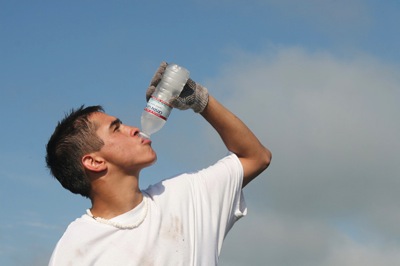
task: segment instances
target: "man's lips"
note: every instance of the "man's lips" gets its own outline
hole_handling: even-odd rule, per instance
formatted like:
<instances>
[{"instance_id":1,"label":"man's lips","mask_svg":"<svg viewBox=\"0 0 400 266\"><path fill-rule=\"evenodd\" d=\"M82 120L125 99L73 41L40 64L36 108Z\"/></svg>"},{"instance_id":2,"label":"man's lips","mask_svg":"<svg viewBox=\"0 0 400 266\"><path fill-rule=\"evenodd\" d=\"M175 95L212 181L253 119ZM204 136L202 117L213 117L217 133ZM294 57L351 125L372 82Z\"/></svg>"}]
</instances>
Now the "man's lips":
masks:
<instances>
[{"instance_id":1,"label":"man's lips","mask_svg":"<svg viewBox=\"0 0 400 266\"><path fill-rule=\"evenodd\" d=\"M153 142L151 140L146 138L142 138L142 139L141 143L144 144L149 144L149 145Z\"/></svg>"}]
</instances>

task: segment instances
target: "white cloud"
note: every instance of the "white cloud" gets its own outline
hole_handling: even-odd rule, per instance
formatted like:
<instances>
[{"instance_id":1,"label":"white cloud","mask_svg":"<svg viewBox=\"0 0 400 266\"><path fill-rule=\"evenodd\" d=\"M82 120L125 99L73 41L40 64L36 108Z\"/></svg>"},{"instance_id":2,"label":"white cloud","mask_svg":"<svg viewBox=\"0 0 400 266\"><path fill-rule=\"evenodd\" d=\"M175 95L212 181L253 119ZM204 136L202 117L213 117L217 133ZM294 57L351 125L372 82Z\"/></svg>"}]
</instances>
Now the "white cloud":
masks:
<instances>
[{"instance_id":1,"label":"white cloud","mask_svg":"<svg viewBox=\"0 0 400 266\"><path fill-rule=\"evenodd\" d=\"M245 265L261 265L332 266L356 266L397 265L400 257L398 253L400 246L399 244L386 245L362 242L349 236L349 233L339 230L328 223L323 223L315 219L299 218L272 211L266 210L262 213L252 213L250 217L238 223L228 237L221 256L221 266L226 265L234 266Z\"/></svg>"},{"instance_id":2,"label":"white cloud","mask_svg":"<svg viewBox=\"0 0 400 266\"><path fill-rule=\"evenodd\" d=\"M390 251L399 248L400 196L398 192L400 167L398 163L400 124L398 117L400 110L400 69L365 55L345 59L323 52L310 53L298 48L276 48L263 55L237 54L233 62L223 68L220 79L208 83L208 87L221 89L217 93L228 92L229 100L223 101L252 128L273 153L273 160L269 170L246 188L246 194L254 213L270 227L249 225L253 220L241 222L250 228L235 231L233 238L237 246L244 233L258 235L254 244L250 243L246 248L256 250L263 254L254 254L253 259L261 257L268 262L270 254L272 262L280 257L287 262L270 265L377 265L372 262L398 259L398 255ZM263 251L258 246L273 250L274 252ZM267 209L273 210L275 217L271 217ZM230 256L239 252L226 251ZM310 263L310 257L319 263ZM344 264L345 258L351 263ZM323 241L319 236L330 240Z\"/></svg>"},{"instance_id":3,"label":"white cloud","mask_svg":"<svg viewBox=\"0 0 400 266\"><path fill-rule=\"evenodd\" d=\"M325 261L320 265L329 266L335 266L339 265L344 266L348 266L361 265L365 266L388 265L397 265L400 260L400 255L398 251L400 247L399 245L390 247L383 247L368 245L360 245L359 243L355 243L351 241L345 241L340 245L336 246L327 257Z\"/></svg>"}]
</instances>

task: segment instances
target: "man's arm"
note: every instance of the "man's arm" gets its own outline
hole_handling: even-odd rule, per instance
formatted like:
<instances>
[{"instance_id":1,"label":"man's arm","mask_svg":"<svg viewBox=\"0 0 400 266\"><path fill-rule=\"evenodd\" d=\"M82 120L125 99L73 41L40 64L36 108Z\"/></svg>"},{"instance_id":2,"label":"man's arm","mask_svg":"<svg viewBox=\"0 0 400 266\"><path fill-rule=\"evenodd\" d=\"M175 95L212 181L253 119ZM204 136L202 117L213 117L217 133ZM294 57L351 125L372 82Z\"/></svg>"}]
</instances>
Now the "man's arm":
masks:
<instances>
[{"instance_id":1,"label":"man's arm","mask_svg":"<svg viewBox=\"0 0 400 266\"><path fill-rule=\"evenodd\" d=\"M261 144L257 137L252 132L242 121L210 95L209 96L208 104L200 114L214 127L222 139L228 150L236 154L241 162L244 170L243 187L244 187L268 167L271 159L271 152Z\"/></svg>"},{"instance_id":2,"label":"man's arm","mask_svg":"<svg viewBox=\"0 0 400 266\"><path fill-rule=\"evenodd\" d=\"M173 107L181 110L192 109L194 112L199 113L214 127L221 137L228 150L236 154L242 163L244 171L243 183L242 187L246 186L250 181L256 177L268 167L271 159L271 152L263 146L256 137L244 123L209 94L207 89L189 78L180 95L170 102ZM149 87L146 92L146 99L148 100L159 82L167 66L167 62L162 62L154 75Z\"/></svg>"}]
</instances>

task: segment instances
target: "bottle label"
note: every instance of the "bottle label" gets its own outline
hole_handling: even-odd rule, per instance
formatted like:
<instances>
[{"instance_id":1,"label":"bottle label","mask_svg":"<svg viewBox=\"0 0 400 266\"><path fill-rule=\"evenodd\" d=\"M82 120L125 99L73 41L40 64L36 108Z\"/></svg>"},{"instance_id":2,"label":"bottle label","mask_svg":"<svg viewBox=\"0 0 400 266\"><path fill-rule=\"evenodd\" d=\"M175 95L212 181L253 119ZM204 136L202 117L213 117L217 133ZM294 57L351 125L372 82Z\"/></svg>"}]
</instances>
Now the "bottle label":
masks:
<instances>
[{"instance_id":1,"label":"bottle label","mask_svg":"<svg viewBox=\"0 0 400 266\"><path fill-rule=\"evenodd\" d=\"M151 96L144 110L164 120L167 120L171 112L172 108L172 106L166 102L153 96Z\"/></svg>"}]
</instances>

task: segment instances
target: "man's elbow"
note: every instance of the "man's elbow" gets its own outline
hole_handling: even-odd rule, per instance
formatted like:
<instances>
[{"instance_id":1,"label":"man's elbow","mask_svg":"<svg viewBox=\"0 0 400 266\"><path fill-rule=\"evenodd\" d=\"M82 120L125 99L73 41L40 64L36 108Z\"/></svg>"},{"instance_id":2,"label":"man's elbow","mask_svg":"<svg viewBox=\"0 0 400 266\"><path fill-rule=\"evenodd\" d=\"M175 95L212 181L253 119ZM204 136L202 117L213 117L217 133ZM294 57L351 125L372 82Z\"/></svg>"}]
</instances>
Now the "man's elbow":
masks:
<instances>
[{"instance_id":1,"label":"man's elbow","mask_svg":"<svg viewBox=\"0 0 400 266\"><path fill-rule=\"evenodd\" d=\"M266 148L265 147L262 156L260 156L260 168L261 172L267 169L271 162L272 156L272 155L271 151Z\"/></svg>"},{"instance_id":2,"label":"man's elbow","mask_svg":"<svg viewBox=\"0 0 400 266\"><path fill-rule=\"evenodd\" d=\"M250 182L255 178L260 175L263 171L267 169L270 164L272 158L272 154L271 153L268 149L264 148L263 149L263 150L258 153L254 156L252 160L248 161L244 161L241 163L245 162L244 167L244 175L242 187L243 188Z\"/></svg>"}]
</instances>

